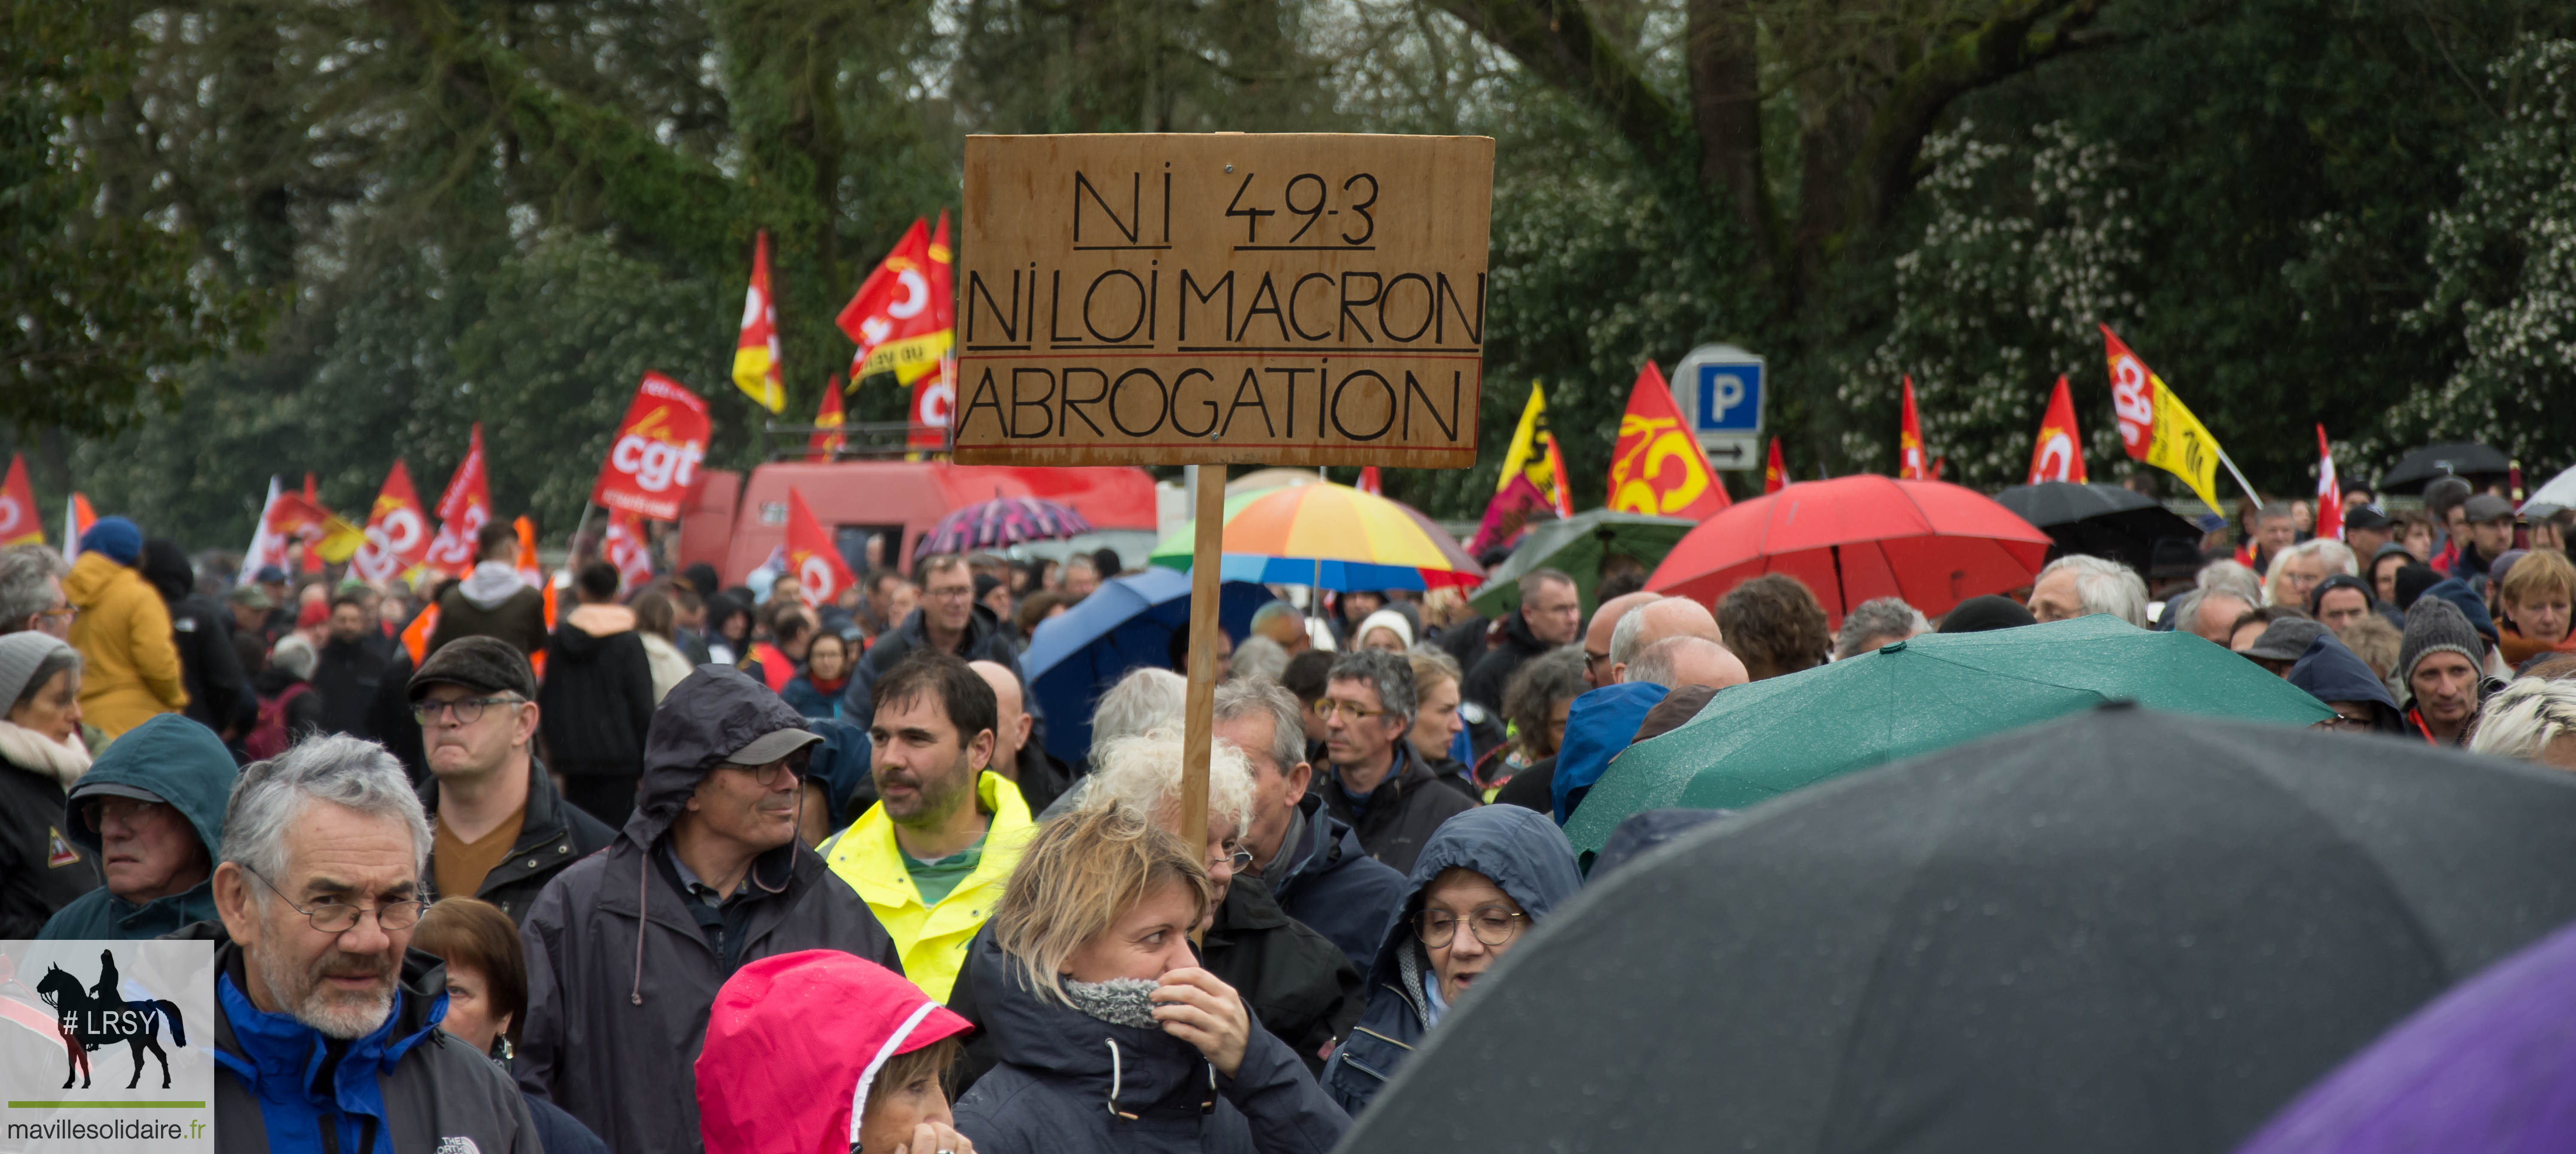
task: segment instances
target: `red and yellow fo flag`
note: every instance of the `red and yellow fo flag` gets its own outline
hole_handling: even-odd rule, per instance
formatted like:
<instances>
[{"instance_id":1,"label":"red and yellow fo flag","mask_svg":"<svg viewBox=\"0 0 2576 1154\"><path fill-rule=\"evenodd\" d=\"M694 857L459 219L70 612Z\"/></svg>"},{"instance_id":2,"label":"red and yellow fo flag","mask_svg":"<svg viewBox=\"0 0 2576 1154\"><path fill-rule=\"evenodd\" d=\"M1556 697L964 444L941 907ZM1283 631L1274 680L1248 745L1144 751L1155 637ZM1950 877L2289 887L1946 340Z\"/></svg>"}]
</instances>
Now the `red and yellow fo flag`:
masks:
<instances>
[{"instance_id":1,"label":"red and yellow fo flag","mask_svg":"<svg viewBox=\"0 0 2576 1154\"><path fill-rule=\"evenodd\" d=\"M1726 508L1732 503L1695 438L1685 427L1666 380L1651 360L1641 368L1622 419L1609 470L1607 506L1613 510L1700 520Z\"/></svg>"},{"instance_id":2,"label":"red and yellow fo flag","mask_svg":"<svg viewBox=\"0 0 2576 1154\"><path fill-rule=\"evenodd\" d=\"M707 404L693 392L662 374L647 371L615 437L591 496L592 503L656 520L676 521L689 492L703 479L696 465L705 458L711 428Z\"/></svg>"},{"instance_id":3,"label":"red and yellow fo flag","mask_svg":"<svg viewBox=\"0 0 2576 1154\"><path fill-rule=\"evenodd\" d=\"M1767 461L1765 466L1764 489L1765 494L1776 493L1786 487L1788 480L1779 439L1774 437L1769 440Z\"/></svg>"},{"instance_id":4,"label":"red and yellow fo flag","mask_svg":"<svg viewBox=\"0 0 2576 1154\"><path fill-rule=\"evenodd\" d=\"M13 454L4 481L0 481L0 545L45 544L40 512L37 507L21 454Z\"/></svg>"},{"instance_id":5,"label":"red and yellow fo flag","mask_svg":"<svg viewBox=\"0 0 2576 1154\"><path fill-rule=\"evenodd\" d=\"M813 423L817 430L809 436L807 460L811 462L830 462L845 442L840 430L845 420L842 399L842 382L839 374L833 374L829 379Z\"/></svg>"},{"instance_id":6,"label":"red and yellow fo flag","mask_svg":"<svg viewBox=\"0 0 2576 1154\"><path fill-rule=\"evenodd\" d=\"M2068 380L2061 374L2036 438L2027 483L2034 484L2051 481L2085 483L2088 479L2073 410Z\"/></svg>"},{"instance_id":7,"label":"red and yellow fo flag","mask_svg":"<svg viewBox=\"0 0 2576 1154\"><path fill-rule=\"evenodd\" d=\"M776 310L772 286L769 242L765 230L757 233L753 273L747 290L732 373L733 380L742 391L773 414L783 412L785 403Z\"/></svg>"},{"instance_id":8,"label":"red and yellow fo flag","mask_svg":"<svg viewBox=\"0 0 2576 1154\"><path fill-rule=\"evenodd\" d=\"M809 607L818 608L830 604L857 580L840 555L830 534L813 514L798 490L791 486L784 548L788 571L797 581L800 594Z\"/></svg>"},{"instance_id":9,"label":"red and yellow fo flag","mask_svg":"<svg viewBox=\"0 0 2576 1154\"><path fill-rule=\"evenodd\" d=\"M1929 480L1932 476L1926 462L1913 385L1908 374L1903 380L1898 479Z\"/></svg>"},{"instance_id":10,"label":"red and yellow fo flag","mask_svg":"<svg viewBox=\"0 0 2576 1154\"><path fill-rule=\"evenodd\" d=\"M954 343L953 259L947 215L943 210L935 237L918 218L860 287L836 321L856 346L849 375L854 384L877 374L892 373L900 384L912 386L908 444L917 450L943 447L954 406L953 380L945 368Z\"/></svg>"},{"instance_id":11,"label":"red and yellow fo flag","mask_svg":"<svg viewBox=\"0 0 2576 1154\"><path fill-rule=\"evenodd\" d=\"M422 507L404 461L397 458L382 485L363 531L365 540L351 560L352 567L364 580L380 583L393 580L424 562L430 542L427 514Z\"/></svg>"}]
</instances>

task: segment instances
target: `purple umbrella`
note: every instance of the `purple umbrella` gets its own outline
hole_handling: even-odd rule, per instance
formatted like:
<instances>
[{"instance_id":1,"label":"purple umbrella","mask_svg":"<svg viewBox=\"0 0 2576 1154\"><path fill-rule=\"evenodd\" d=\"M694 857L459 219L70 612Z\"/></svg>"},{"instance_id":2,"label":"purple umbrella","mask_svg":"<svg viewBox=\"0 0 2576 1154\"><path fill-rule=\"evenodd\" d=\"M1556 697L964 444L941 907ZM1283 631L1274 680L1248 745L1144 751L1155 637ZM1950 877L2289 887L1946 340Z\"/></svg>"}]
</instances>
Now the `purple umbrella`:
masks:
<instances>
[{"instance_id":1,"label":"purple umbrella","mask_svg":"<svg viewBox=\"0 0 2576 1154\"><path fill-rule=\"evenodd\" d=\"M1031 540L1061 539L1092 531L1092 526L1074 509L1057 503L1029 497L1008 497L961 508L945 516L917 544L915 557L999 548Z\"/></svg>"},{"instance_id":2,"label":"purple umbrella","mask_svg":"<svg viewBox=\"0 0 2576 1154\"><path fill-rule=\"evenodd\" d=\"M2442 1151L2518 1154L2576 1150L2576 980L2576 926L2571 926L2499 962L2406 1019L2294 1101L2240 1150L2239 1154L2403 1154Z\"/></svg>"}]
</instances>

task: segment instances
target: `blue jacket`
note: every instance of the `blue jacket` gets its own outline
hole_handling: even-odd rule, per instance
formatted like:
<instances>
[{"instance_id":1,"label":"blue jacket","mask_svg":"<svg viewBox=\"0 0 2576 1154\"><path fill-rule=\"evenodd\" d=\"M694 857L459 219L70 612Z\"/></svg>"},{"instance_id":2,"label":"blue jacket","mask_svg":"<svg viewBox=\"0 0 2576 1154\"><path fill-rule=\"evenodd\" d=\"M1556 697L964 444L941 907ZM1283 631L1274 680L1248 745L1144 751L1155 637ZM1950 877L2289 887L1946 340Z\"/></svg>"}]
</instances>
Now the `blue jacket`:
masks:
<instances>
[{"instance_id":1,"label":"blue jacket","mask_svg":"<svg viewBox=\"0 0 2576 1154\"><path fill-rule=\"evenodd\" d=\"M96 861L105 860L100 837L81 812L107 796L141 790L169 804L188 822L207 851L209 876L187 890L138 905L116 896L104 884L58 910L39 933L39 939L149 939L169 935L192 923L218 918L211 892L211 867L220 848L224 813L238 770L230 754L212 731L180 714L161 714L146 720L110 745L67 795L63 830Z\"/></svg>"},{"instance_id":2,"label":"blue jacket","mask_svg":"<svg viewBox=\"0 0 2576 1154\"><path fill-rule=\"evenodd\" d=\"M1408 890L1404 874L1368 855L1350 826L1325 811L1322 797L1309 795L1298 802L1305 821L1302 843L1285 849L1287 860L1279 878L1268 883L1281 910L1342 948L1355 969L1365 975Z\"/></svg>"},{"instance_id":3,"label":"blue jacket","mask_svg":"<svg viewBox=\"0 0 2576 1154\"><path fill-rule=\"evenodd\" d=\"M2290 683L2324 702L2357 701L2372 703L2375 732L2398 732L2402 730L2402 712L2388 689L2367 664L2330 633L2318 636L2285 676Z\"/></svg>"},{"instance_id":4,"label":"blue jacket","mask_svg":"<svg viewBox=\"0 0 2576 1154\"><path fill-rule=\"evenodd\" d=\"M780 691L779 695L802 715L810 719L826 720L836 718L840 712L837 694L827 694L816 687L808 676L799 674L788 682Z\"/></svg>"},{"instance_id":5,"label":"blue jacket","mask_svg":"<svg viewBox=\"0 0 2576 1154\"><path fill-rule=\"evenodd\" d=\"M1232 1079L1220 1076L1196 1048L1162 1031L1109 1024L1027 989L990 934L980 934L972 945L967 963L998 1063L957 1101L954 1126L983 1154L1327 1154L1349 1128L1349 1117L1320 1092L1295 1052L1254 1022L1243 1059Z\"/></svg>"},{"instance_id":6,"label":"blue jacket","mask_svg":"<svg viewBox=\"0 0 2576 1154\"><path fill-rule=\"evenodd\" d=\"M1411 922L1430 883L1448 868L1465 868L1484 875L1520 906L1534 927L1582 887L1574 856L1562 832L1544 816L1523 807L1497 805L1469 811L1447 821L1432 838L1415 865L1397 922L1389 927L1368 977L1369 1003L1357 1027L1327 1065L1321 1080L1326 1093L1354 1117L1365 1108L1432 1026L1422 983L1431 970L1426 954L1414 936Z\"/></svg>"},{"instance_id":7,"label":"blue jacket","mask_svg":"<svg viewBox=\"0 0 2576 1154\"><path fill-rule=\"evenodd\" d=\"M1646 714L1671 691L1666 687L1649 683L1625 683L1593 689L1576 698L1570 707L1564 740L1557 756L1551 783L1554 820L1562 827L1580 798L1578 791L1587 791L1603 775L1613 758L1631 744Z\"/></svg>"},{"instance_id":8,"label":"blue jacket","mask_svg":"<svg viewBox=\"0 0 2576 1154\"><path fill-rule=\"evenodd\" d=\"M543 1154L526 1101L504 1072L470 1047L446 1035L437 1025L446 1010L444 966L431 955L411 950L404 960L392 1010L376 1031L342 1045L340 1059L325 1072L328 1053L321 1033L289 1016L260 1011L242 990L247 959L217 925L201 923L173 936L216 942L217 1002L214 1055L219 1067L215 1097L217 1154L413 1154L470 1149L482 1154Z\"/></svg>"}]
</instances>

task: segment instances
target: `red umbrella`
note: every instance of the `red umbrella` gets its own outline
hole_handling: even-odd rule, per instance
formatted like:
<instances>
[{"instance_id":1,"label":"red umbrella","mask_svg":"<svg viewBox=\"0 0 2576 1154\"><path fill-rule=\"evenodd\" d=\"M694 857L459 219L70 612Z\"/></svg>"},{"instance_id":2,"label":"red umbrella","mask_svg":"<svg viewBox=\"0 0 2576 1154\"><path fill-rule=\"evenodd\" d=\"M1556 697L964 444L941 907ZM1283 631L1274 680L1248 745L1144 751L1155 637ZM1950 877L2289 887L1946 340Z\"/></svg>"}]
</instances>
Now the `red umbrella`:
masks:
<instances>
[{"instance_id":1,"label":"red umbrella","mask_svg":"<svg viewBox=\"0 0 2576 1154\"><path fill-rule=\"evenodd\" d=\"M1773 571L1794 574L1812 589L1837 627L1846 609L1877 597L1898 596L1923 613L1937 617L1968 597L2011 590L2030 583L2042 565L2052 539L1994 500L1954 484L1860 475L1791 485L1779 492L1739 503L1701 523L1668 554L1647 583L1647 589L1712 604L1742 581Z\"/></svg>"}]
</instances>

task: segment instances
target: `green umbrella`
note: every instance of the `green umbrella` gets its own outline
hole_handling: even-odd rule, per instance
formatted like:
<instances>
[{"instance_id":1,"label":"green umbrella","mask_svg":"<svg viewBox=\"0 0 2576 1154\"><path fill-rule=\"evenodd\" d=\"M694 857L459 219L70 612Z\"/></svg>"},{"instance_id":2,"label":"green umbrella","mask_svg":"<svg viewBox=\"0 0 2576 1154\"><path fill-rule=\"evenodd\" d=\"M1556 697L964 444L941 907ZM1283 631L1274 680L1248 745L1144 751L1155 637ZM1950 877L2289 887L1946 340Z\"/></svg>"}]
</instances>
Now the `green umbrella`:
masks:
<instances>
[{"instance_id":1,"label":"green umbrella","mask_svg":"<svg viewBox=\"0 0 2576 1154\"><path fill-rule=\"evenodd\" d=\"M1722 691L1682 727L1625 749L1602 775L1565 827L1578 855L1596 854L1620 822L1634 813L1661 808L1742 808L1834 777L2126 698L2168 713L2305 725L2335 716L2323 703L2252 662L2189 633L2142 631L2108 615L1975 633L1921 635L1854 658Z\"/></svg>"},{"instance_id":2,"label":"green umbrella","mask_svg":"<svg viewBox=\"0 0 2576 1154\"><path fill-rule=\"evenodd\" d=\"M1518 606L1518 579L1541 567L1557 569L1574 577L1586 616L1597 606L1595 594L1603 555L1614 552L1633 557L1650 574L1672 548L1699 523L1692 520L1598 509L1533 526L1522 543L1469 598L1472 607L1489 617L1498 617Z\"/></svg>"}]
</instances>

